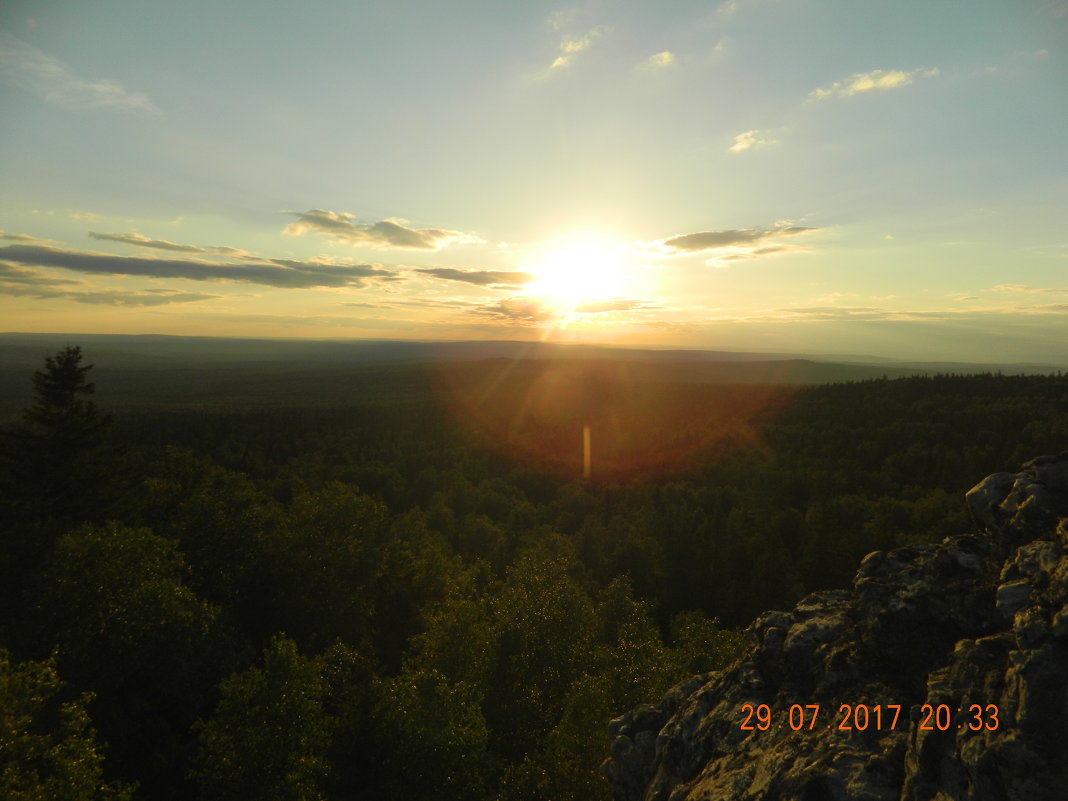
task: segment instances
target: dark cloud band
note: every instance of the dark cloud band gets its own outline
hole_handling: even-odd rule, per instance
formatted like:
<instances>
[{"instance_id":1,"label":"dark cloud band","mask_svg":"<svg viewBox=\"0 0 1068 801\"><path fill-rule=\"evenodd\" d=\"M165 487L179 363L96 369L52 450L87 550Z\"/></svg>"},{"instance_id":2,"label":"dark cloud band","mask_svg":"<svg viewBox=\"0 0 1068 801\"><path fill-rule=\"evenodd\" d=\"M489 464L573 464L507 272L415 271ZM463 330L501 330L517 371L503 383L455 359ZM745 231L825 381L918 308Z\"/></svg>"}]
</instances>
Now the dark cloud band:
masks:
<instances>
[{"instance_id":1,"label":"dark cloud band","mask_svg":"<svg viewBox=\"0 0 1068 801\"><path fill-rule=\"evenodd\" d=\"M396 274L375 265L365 264L354 265L269 259L238 264L221 263L197 259L158 259L115 255L83 251L74 251L38 245L11 245L0 248L0 259L31 266L59 268L77 272L110 275L137 275L158 278L176 278L200 281L230 281L251 283L282 288L300 288L362 286L367 280L397 280Z\"/></svg>"}]
</instances>

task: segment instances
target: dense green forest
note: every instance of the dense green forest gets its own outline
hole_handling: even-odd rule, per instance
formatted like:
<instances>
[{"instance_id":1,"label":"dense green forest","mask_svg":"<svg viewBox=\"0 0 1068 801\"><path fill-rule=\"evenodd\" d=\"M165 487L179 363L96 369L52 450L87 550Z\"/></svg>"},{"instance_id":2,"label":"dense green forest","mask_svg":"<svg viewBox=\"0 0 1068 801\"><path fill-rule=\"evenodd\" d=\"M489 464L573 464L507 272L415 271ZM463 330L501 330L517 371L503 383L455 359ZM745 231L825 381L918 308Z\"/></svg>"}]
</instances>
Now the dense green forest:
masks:
<instances>
[{"instance_id":1,"label":"dense green forest","mask_svg":"<svg viewBox=\"0 0 1068 801\"><path fill-rule=\"evenodd\" d=\"M0 483L0 795L6 798L277 799L605 799L608 790L597 769L608 753L607 721L689 675L722 667L742 646L741 628L763 609L787 607L812 590L847 585L858 560L869 551L937 539L970 529L962 492L984 476L1068 444L1068 377L995 375L920 377L803 387L766 387L692 382L611 362L488 360L442 366L383 366L345 371L343 394L302 396L299 370L285 373L286 390L265 404L222 395L209 402L136 404L104 412L93 403L92 371L76 347L54 355L34 376L34 401L4 432ZM582 429L592 429L592 474L582 478ZM278 381L278 376L250 370L243 381Z\"/></svg>"}]
</instances>

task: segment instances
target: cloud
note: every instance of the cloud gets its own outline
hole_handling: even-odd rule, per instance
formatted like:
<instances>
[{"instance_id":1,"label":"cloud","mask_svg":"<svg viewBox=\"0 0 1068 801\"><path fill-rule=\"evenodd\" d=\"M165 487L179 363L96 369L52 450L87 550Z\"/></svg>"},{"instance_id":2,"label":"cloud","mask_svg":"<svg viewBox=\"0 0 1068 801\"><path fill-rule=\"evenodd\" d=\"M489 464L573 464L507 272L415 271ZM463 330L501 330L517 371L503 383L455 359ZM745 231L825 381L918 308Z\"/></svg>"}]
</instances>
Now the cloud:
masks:
<instances>
[{"instance_id":1,"label":"cloud","mask_svg":"<svg viewBox=\"0 0 1068 801\"><path fill-rule=\"evenodd\" d=\"M551 12L547 18L547 22L552 29L559 31L571 25L575 20L577 13L573 8L568 10L559 10Z\"/></svg>"},{"instance_id":2,"label":"cloud","mask_svg":"<svg viewBox=\"0 0 1068 801\"><path fill-rule=\"evenodd\" d=\"M239 264L214 262L201 259L162 259L124 256L86 251L75 251L38 245L11 245L0 248L0 259L32 266L58 268L85 273L111 275L139 275L157 278L175 278L200 281L237 281L282 288L343 287L362 286L369 280L398 280L397 274L376 265L364 264L332 264L323 262L270 259Z\"/></svg>"},{"instance_id":3,"label":"cloud","mask_svg":"<svg viewBox=\"0 0 1068 801\"><path fill-rule=\"evenodd\" d=\"M44 239L24 234L10 233L0 230L0 239L11 241L29 243L45 243L53 240Z\"/></svg>"},{"instance_id":4,"label":"cloud","mask_svg":"<svg viewBox=\"0 0 1068 801\"><path fill-rule=\"evenodd\" d=\"M766 138L766 132L755 129L735 135L733 146L729 147L729 151L738 153L747 151L753 148L765 147L771 145L778 144L777 140Z\"/></svg>"},{"instance_id":5,"label":"cloud","mask_svg":"<svg viewBox=\"0 0 1068 801\"><path fill-rule=\"evenodd\" d=\"M502 287L515 287L528 283L533 280L534 276L527 272L462 270L442 267L444 268L414 268L416 272L433 276L443 280L457 281L481 286Z\"/></svg>"},{"instance_id":6,"label":"cloud","mask_svg":"<svg viewBox=\"0 0 1068 801\"><path fill-rule=\"evenodd\" d=\"M902 313L888 311L883 309L872 307L846 307L833 306L829 307L789 308L776 309L771 315L780 319L819 321L868 321L894 319L901 317Z\"/></svg>"},{"instance_id":7,"label":"cloud","mask_svg":"<svg viewBox=\"0 0 1068 801\"><path fill-rule=\"evenodd\" d=\"M685 253L728 248L750 248L749 255L763 255L757 252L763 243L769 240L821 230L817 228L791 225L765 229L735 229L719 231L708 231L674 236L663 240L658 244L670 253ZM763 253L775 252L771 250L763 250Z\"/></svg>"},{"instance_id":8,"label":"cloud","mask_svg":"<svg viewBox=\"0 0 1068 801\"><path fill-rule=\"evenodd\" d=\"M523 298L510 298L491 305L482 306L471 310L471 314L493 318L494 320L516 324L528 325L534 323L554 319L556 315L543 307L535 300Z\"/></svg>"},{"instance_id":9,"label":"cloud","mask_svg":"<svg viewBox=\"0 0 1068 801\"><path fill-rule=\"evenodd\" d=\"M596 31L592 31L581 38L574 40L566 40L560 44L560 50L565 54L574 54L586 49L592 42Z\"/></svg>"},{"instance_id":10,"label":"cloud","mask_svg":"<svg viewBox=\"0 0 1068 801\"><path fill-rule=\"evenodd\" d=\"M79 284L84 283L73 279L63 279L42 275L32 270L7 262L0 262L0 283L9 284L18 284L24 286L53 286Z\"/></svg>"},{"instance_id":11,"label":"cloud","mask_svg":"<svg viewBox=\"0 0 1068 801\"><path fill-rule=\"evenodd\" d=\"M5 32L0 32L0 73L9 84L32 92L46 101L69 108L86 109L106 109L138 113L156 117L163 115L145 93L130 91L117 82L102 79L86 80L76 74L61 61Z\"/></svg>"},{"instance_id":12,"label":"cloud","mask_svg":"<svg viewBox=\"0 0 1068 801\"><path fill-rule=\"evenodd\" d=\"M480 302L458 299L440 300L422 299L414 300L395 300L377 303L359 302L342 302L341 306L389 310L401 310L409 308L426 309L445 309L454 310L467 307L471 308L483 306Z\"/></svg>"},{"instance_id":13,"label":"cloud","mask_svg":"<svg viewBox=\"0 0 1068 801\"><path fill-rule=\"evenodd\" d=\"M184 245L164 240L154 240L137 233L102 233L90 231L88 235L92 238L99 240L113 241L145 247L178 252L197 253L202 253L206 252L204 248L190 245Z\"/></svg>"},{"instance_id":14,"label":"cloud","mask_svg":"<svg viewBox=\"0 0 1068 801\"><path fill-rule=\"evenodd\" d=\"M673 53L669 51L662 51L651 56L642 63L642 66L648 69L660 69L668 67L674 64L676 59Z\"/></svg>"},{"instance_id":15,"label":"cloud","mask_svg":"<svg viewBox=\"0 0 1068 801\"><path fill-rule=\"evenodd\" d=\"M297 216L297 221L285 227L282 233L296 236L311 232L321 234L333 239L355 245L363 245L379 248L396 248L436 250L454 243L481 241L476 237L460 232L434 228L418 229L407 227L402 219L390 218L374 223L357 223L353 214L314 209L304 212L285 212Z\"/></svg>"},{"instance_id":16,"label":"cloud","mask_svg":"<svg viewBox=\"0 0 1068 801\"><path fill-rule=\"evenodd\" d=\"M46 277L12 265L0 262L0 295L46 299L61 298L81 303L129 306L155 306L215 299L220 296L201 293L190 293L167 289L151 289L136 291L78 291L59 287L81 284L85 282Z\"/></svg>"},{"instance_id":17,"label":"cloud","mask_svg":"<svg viewBox=\"0 0 1068 801\"><path fill-rule=\"evenodd\" d=\"M652 307L652 305L643 301L623 299L615 299L613 300L583 303L576 306L573 311L577 313L589 313L587 314L621 311L628 311Z\"/></svg>"},{"instance_id":18,"label":"cloud","mask_svg":"<svg viewBox=\"0 0 1068 801\"><path fill-rule=\"evenodd\" d=\"M752 250L735 252L720 256L719 259L724 261L735 260L741 260L779 253L792 252L797 252L806 249L797 246L775 245L756 248Z\"/></svg>"},{"instance_id":19,"label":"cloud","mask_svg":"<svg viewBox=\"0 0 1068 801\"><path fill-rule=\"evenodd\" d=\"M931 77L939 75L939 69L918 69L910 71L892 70L876 70L866 73L856 73L847 80L834 82L830 87L817 89L808 94L811 100L820 100L832 97L847 97L870 91L899 88L911 84L916 77Z\"/></svg>"},{"instance_id":20,"label":"cloud","mask_svg":"<svg viewBox=\"0 0 1068 801\"><path fill-rule=\"evenodd\" d=\"M576 38L564 38L558 46L558 54L549 67L550 71L559 69L569 66L577 54L589 48L604 32L604 28L597 27ZM550 24L558 30L560 28L550 20Z\"/></svg>"},{"instance_id":21,"label":"cloud","mask_svg":"<svg viewBox=\"0 0 1068 801\"><path fill-rule=\"evenodd\" d=\"M89 231L89 237L99 240L113 241L142 247L177 252L201 254L216 254L245 259L253 259L258 258L249 252L241 249L225 246L199 246L176 243L165 240L152 239L135 232L125 233L101 233Z\"/></svg>"},{"instance_id":22,"label":"cloud","mask_svg":"<svg viewBox=\"0 0 1068 801\"><path fill-rule=\"evenodd\" d=\"M993 291L1013 293L1038 294L1068 294L1068 288L1037 288L1019 284L1001 284L993 287Z\"/></svg>"},{"instance_id":23,"label":"cloud","mask_svg":"<svg viewBox=\"0 0 1068 801\"><path fill-rule=\"evenodd\" d=\"M82 303L124 306L157 306L175 303L185 303L216 299L221 296L202 293L181 292L174 290L151 289L135 292L106 292L70 293L67 297L72 300Z\"/></svg>"},{"instance_id":24,"label":"cloud","mask_svg":"<svg viewBox=\"0 0 1068 801\"><path fill-rule=\"evenodd\" d=\"M299 327L316 326L347 329L385 329L411 331L429 328L426 324L418 321L393 319L374 317L353 317L341 315L309 315L299 314L289 315L204 312L187 312L183 317L200 319L226 323L234 322L243 324L254 323Z\"/></svg>"}]
</instances>

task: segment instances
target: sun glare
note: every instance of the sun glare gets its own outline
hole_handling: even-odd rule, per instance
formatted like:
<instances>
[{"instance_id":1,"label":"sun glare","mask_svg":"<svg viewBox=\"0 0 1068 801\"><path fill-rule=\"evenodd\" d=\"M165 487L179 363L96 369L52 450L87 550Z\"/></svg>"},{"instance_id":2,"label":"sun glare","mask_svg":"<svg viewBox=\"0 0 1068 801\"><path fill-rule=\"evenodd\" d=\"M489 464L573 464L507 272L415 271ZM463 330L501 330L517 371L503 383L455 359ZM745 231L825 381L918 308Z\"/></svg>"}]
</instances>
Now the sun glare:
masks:
<instances>
[{"instance_id":1,"label":"sun glare","mask_svg":"<svg viewBox=\"0 0 1068 801\"><path fill-rule=\"evenodd\" d=\"M526 294L557 314L564 315L581 311L584 304L595 303L629 294L629 271L628 256L624 242L603 236L584 236L547 247L533 258L527 269L535 278L526 286Z\"/></svg>"}]
</instances>

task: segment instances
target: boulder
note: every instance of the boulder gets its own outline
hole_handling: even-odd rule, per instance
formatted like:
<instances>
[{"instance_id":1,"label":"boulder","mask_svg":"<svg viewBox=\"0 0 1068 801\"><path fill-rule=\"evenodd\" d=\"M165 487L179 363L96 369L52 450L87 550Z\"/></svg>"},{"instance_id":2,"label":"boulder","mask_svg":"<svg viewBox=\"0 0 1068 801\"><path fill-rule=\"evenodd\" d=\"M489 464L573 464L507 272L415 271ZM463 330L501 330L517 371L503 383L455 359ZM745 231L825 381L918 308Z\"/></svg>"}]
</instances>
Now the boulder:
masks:
<instances>
[{"instance_id":1,"label":"boulder","mask_svg":"<svg viewBox=\"0 0 1068 801\"><path fill-rule=\"evenodd\" d=\"M750 648L729 668L682 682L657 703L644 705L611 722L613 746L603 769L617 801L1051 801L1068 798L1068 453L1029 460L1018 473L997 473L983 480L965 495L978 531L931 544L869 554L860 564L851 589L811 594L789 611L773 611L758 617L747 630Z\"/></svg>"}]
</instances>

